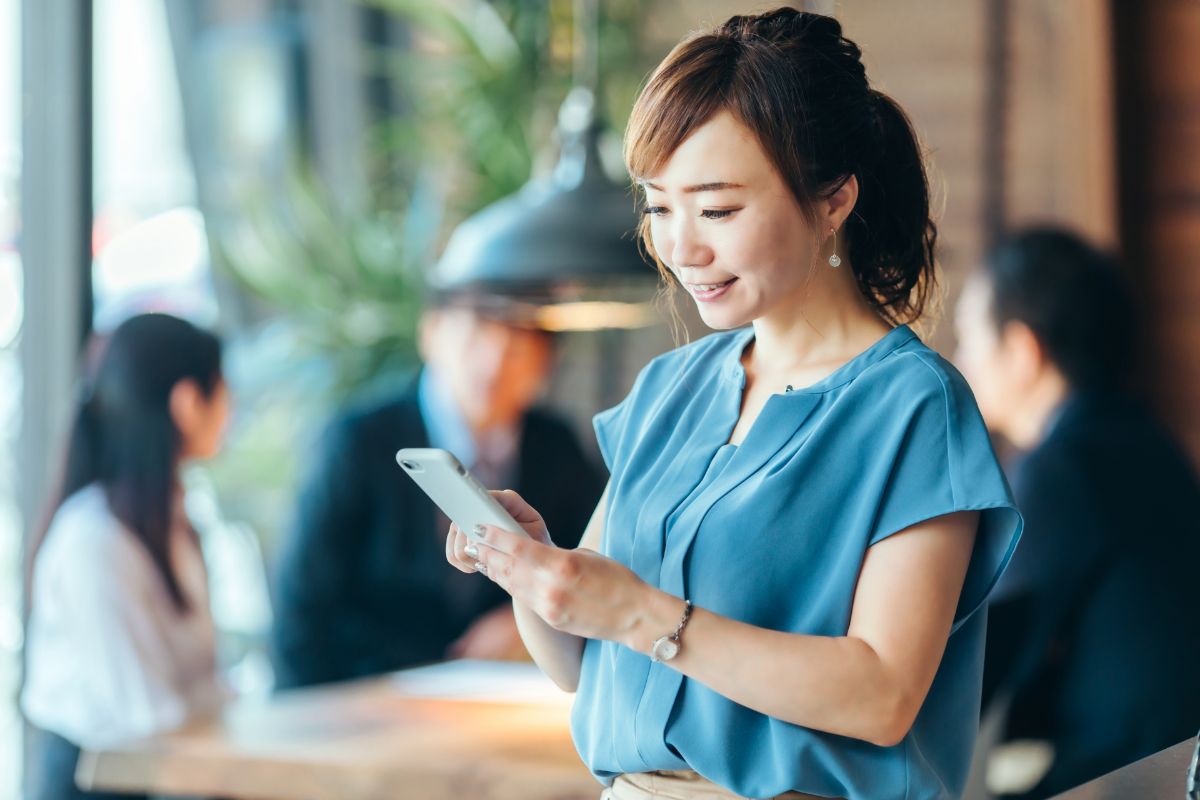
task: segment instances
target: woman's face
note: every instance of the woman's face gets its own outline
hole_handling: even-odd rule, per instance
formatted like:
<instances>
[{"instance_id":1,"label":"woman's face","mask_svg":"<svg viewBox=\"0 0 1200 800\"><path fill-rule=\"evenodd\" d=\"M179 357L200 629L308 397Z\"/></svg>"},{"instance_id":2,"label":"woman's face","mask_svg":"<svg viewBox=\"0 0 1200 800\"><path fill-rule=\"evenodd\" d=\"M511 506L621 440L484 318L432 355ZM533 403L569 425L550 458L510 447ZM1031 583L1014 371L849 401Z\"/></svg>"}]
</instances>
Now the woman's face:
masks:
<instances>
[{"instance_id":1,"label":"woman's face","mask_svg":"<svg viewBox=\"0 0 1200 800\"><path fill-rule=\"evenodd\" d=\"M195 381L188 379L180 381L172 391L171 412L181 438L181 455L184 460L213 458L220 451L230 410L230 398L227 384L223 378L218 380L210 393L206 395Z\"/></svg>"},{"instance_id":2,"label":"woman's face","mask_svg":"<svg viewBox=\"0 0 1200 800\"><path fill-rule=\"evenodd\" d=\"M638 178L645 191L646 213L650 215L650 232L655 252L695 299L702 320L713 329L734 329L766 314L778 303L797 299L810 273L818 242L796 199L759 144L754 134L725 110L706 122L678 147L658 174ZM714 290L701 284L724 284Z\"/></svg>"}]
</instances>

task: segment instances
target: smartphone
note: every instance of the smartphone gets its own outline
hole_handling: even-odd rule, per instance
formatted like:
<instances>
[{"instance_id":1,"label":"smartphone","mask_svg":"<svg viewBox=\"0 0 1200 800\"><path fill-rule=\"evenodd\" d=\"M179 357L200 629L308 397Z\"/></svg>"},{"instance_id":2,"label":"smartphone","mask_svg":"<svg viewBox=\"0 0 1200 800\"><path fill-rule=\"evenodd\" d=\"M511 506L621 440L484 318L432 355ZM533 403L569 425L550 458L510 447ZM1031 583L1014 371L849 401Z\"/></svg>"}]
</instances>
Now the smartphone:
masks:
<instances>
[{"instance_id":1,"label":"smartphone","mask_svg":"<svg viewBox=\"0 0 1200 800\"><path fill-rule=\"evenodd\" d=\"M397 462L435 504L472 540L479 541L473 530L476 524L488 524L519 534L528 536L524 529L488 491L486 487L447 450L436 448L403 448L396 453Z\"/></svg>"}]
</instances>

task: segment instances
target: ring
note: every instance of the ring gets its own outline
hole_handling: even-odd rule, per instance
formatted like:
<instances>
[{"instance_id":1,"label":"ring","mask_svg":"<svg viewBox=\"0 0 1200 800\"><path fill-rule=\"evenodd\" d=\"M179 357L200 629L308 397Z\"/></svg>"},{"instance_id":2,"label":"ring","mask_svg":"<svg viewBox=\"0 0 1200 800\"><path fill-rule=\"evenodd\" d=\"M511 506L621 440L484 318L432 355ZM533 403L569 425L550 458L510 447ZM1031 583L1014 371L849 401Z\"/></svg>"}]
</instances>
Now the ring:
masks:
<instances>
[{"instance_id":1,"label":"ring","mask_svg":"<svg viewBox=\"0 0 1200 800\"><path fill-rule=\"evenodd\" d=\"M474 566L477 571L483 574L487 575L487 569L486 565L481 562L476 562Z\"/></svg>"}]
</instances>

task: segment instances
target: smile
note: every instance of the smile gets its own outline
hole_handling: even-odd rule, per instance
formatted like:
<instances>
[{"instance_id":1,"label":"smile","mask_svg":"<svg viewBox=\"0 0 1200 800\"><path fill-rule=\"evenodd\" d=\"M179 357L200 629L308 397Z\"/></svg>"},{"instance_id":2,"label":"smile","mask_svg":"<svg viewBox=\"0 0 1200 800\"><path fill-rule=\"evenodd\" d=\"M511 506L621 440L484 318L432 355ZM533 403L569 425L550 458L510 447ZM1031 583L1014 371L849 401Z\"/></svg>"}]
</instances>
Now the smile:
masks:
<instances>
[{"instance_id":1,"label":"smile","mask_svg":"<svg viewBox=\"0 0 1200 800\"><path fill-rule=\"evenodd\" d=\"M705 284L691 283L686 284L693 295L700 300L712 300L717 298L724 294L729 286L733 284L737 279L736 277L723 282L717 283L709 283Z\"/></svg>"}]
</instances>

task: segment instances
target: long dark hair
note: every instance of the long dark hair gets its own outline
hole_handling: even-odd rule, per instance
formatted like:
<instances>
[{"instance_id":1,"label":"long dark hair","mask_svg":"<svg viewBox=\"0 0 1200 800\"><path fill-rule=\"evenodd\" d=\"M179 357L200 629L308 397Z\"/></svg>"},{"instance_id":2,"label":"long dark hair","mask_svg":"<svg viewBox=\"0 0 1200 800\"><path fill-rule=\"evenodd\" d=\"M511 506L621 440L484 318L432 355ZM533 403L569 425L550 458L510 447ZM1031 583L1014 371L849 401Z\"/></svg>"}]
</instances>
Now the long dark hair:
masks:
<instances>
[{"instance_id":1,"label":"long dark hair","mask_svg":"<svg viewBox=\"0 0 1200 800\"><path fill-rule=\"evenodd\" d=\"M100 483L113 514L138 538L156 566L177 609L184 612L190 607L169 559L169 537L175 511L181 440L169 408L170 391L182 379L194 380L206 397L211 397L222 378L219 339L174 316L154 313L135 316L120 325L100 347L99 362L92 375L85 375L68 443L61 487L51 509L56 511L68 497L90 484ZM29 569L46 535L50 514L30 552Z\"/></svg>"},{"instance_id":2,"label":"long dark hair","mask_svg":"<svg viewBox=\"0 0 1200 800\"><path fill-rule=\"evenodd\" d=\"M719 112L726 109L752 131L804 211L811 216L815 200L833 195L853 174L861 187L855 207L845 224L849 256L860 291L880 315L894 323L918 321L936 287L935 248L938 230L930 215L930 193L922 150L907 115L893 99L869 86L858 45L843 36L840 23L832 17L784 8L761 14L732 17L713 31L696 34L679 43L657 68L636 101L625 135L625 162L634 178L653 175L689 135ZM671 274L654 252L645 218L641 226L642 243L657 263L664 280L670 283Z\"/></svg>"}]
</instances>

